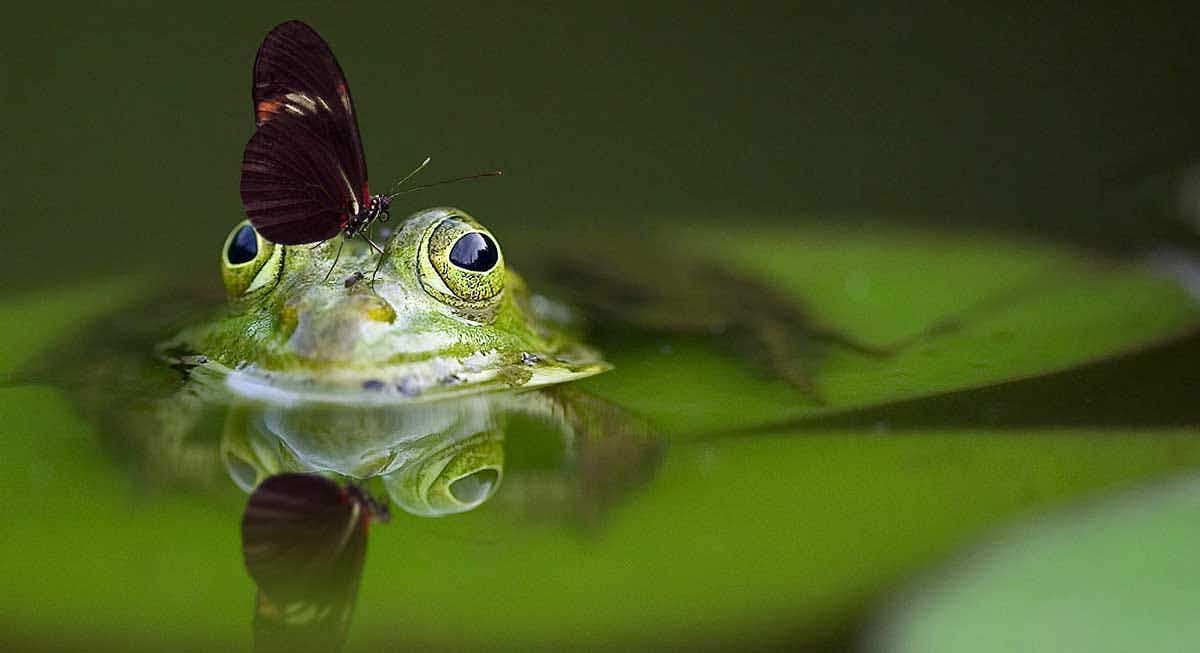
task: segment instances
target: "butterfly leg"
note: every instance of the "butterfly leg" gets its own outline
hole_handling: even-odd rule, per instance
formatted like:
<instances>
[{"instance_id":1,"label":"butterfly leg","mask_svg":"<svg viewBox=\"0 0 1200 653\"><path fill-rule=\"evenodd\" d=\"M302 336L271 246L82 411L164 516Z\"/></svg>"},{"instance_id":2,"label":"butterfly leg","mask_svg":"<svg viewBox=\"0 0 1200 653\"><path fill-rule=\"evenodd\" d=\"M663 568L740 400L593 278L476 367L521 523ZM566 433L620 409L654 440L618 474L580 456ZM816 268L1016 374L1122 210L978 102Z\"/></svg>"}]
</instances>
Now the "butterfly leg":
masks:
<instances>
[{"instance_id":1,"label":"butterfly leg","mask_svg":"<svg viewBox=\"0 0 1200 653\"><path fill-rule=\"evenodd\" d=\"M381 255L384 253L384 250L369 237L369 235L364 233L362 236L365 241L371 246L374 251Z\"/></svg>"},{"instance_id":2,"label":"butterfly leg","mask_svg":"<svg viewBox=\"0 0 1200 653\"><path fill-rule=\"evenodd\" d=\"M384 251L380 251L378 258L377 264L372 274L370 282L369 282L372 287L375 282L378 273L382 267L385 259L386 255Z\"/></svg>"},{"instance_id":3,"label":"butterfly leg","mask_svg":"<svg viewBox=\"0 0 1200 653\"><path fill-rule=\"evenodd\" d=\"M343 238L339 243L337 251L335 255L335 259L324 277L323 282L328 281L334 269L335 269L344 245L345 239Z\"/></svg>"}]
</instances>

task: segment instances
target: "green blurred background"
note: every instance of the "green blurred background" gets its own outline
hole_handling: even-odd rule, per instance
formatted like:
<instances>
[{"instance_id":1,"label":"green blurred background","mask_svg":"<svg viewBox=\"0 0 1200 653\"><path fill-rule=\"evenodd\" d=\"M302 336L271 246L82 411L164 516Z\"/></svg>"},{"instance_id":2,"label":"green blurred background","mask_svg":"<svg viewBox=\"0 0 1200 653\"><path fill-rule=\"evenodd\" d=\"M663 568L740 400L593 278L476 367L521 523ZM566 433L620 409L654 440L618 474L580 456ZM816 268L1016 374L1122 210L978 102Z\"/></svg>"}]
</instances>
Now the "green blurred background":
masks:
<instances>
[{"instance_id":1,"label":"green blurred background","mask_svg":"<svg viewBox=\"0 0 1200 653\"><path fill-rule=\"evenodd\" d=\"M241 2L169 4L27 4L3 21L4 135L2 158L8 252L0 261L7 285L133 265L211 265L215 246L241 211L237 188L242 147L251 133L250 71L256 47L270 26L289 18L306 19L328 39L348 74L358 107L374 188L384 188L428 154L434 158L426 180L500 167L507 178L414 196L411 208L452 201L480 217L502 235L528 216L568 216L579 210L631 216L645 210L871 210L952 222L985 221L1083 237L1145 230L1144 217L1110 209L1112 196L1189 162L1196 151L1200 100L1193 3L1066 3L1034 10L940 3L815 7L800 3L383 3L379 5ZM81 256L46 268L47 249Z\"/></svg>"}]
</instances>

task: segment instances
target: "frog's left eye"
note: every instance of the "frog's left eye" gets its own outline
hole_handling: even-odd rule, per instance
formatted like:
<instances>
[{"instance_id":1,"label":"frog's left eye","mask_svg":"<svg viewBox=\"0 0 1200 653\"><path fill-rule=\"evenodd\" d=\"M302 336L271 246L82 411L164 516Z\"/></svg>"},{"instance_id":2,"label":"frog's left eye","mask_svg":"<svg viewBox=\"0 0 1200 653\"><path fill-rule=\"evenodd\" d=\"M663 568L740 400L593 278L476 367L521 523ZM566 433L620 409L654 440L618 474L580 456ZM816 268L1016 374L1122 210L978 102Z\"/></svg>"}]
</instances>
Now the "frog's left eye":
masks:
<instances>
[{"instance_id":1,"label":"frog's left eye","mask_svg":"<svg viewBox=\"0 0 1200 653\"><path fill-rule=\"evenodd\" d=\"M232 229L223 246L221 257L221 273L229 297L236 297L274 284L278 277L281 267L283 249L261 237L248 221L243 221Z\"/></svg>"},{"instance_id":2,"label":"frog's left eye","mask_svg":"<svg viewBox=\"0 0 1200 653\"><path fill-rule=\"evenodd\" d=\"M502 253L493 236L481 225L465 213L456 210L433 226L427 237L422 263L422 283L430 294L447 303L475 316L483 315L497 304L504 286L505 274Z\"/></svg>"}]
</instances>

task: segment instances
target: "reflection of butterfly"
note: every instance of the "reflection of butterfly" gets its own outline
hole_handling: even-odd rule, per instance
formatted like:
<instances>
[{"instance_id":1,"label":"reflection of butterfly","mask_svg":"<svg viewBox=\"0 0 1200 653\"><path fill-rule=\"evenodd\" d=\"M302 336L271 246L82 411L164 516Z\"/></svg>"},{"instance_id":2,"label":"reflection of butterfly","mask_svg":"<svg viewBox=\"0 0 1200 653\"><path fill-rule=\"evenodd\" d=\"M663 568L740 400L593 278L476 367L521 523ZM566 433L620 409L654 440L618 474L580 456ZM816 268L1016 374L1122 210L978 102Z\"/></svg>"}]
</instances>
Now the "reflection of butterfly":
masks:
<instances>
[{"instance_id":1,"label":"reflection of butterfly","mask_svg":"<svg viewBox=\"0 0 1200 653\"><path fill-rule=\"evenodd\" d=\"M258 588L254 626L257 651L335 651L344 643L355 602L365 556L368 525L371 520L386 521L388 511L356 485L341 486L321 476L304 474L282 474L265 479L250 496L242 519L242 544L246 568Z\"/></svg>"},{"instance_id":2,"label":"reflection of butterfly","mask_svg":"<svg viewBox=\"0 0 1200 653\"><path fill-rule=\"evenodd\" d=\"M263 40L254 63L252 95L258 128L244 149L241 183L241 199L251 222L264 238L280 244L312 243L329 239L341 232L349 238L361 234L375 219L385 219L392 196L369 194L367 168L350 91L340 67L327 43L310 27L301 21L289 21L276 26Z\"/></svg>"}]
</instances>

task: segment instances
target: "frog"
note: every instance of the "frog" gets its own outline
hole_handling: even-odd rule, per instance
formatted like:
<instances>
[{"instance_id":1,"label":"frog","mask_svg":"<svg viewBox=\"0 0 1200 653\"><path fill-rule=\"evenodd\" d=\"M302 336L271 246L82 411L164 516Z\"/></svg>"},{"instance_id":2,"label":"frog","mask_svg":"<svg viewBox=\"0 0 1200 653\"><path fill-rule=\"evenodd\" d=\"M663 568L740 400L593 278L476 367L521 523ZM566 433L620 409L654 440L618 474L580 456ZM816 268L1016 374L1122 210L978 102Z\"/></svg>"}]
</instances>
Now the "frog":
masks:
<instances>
[{"instance_id":1,"label":"frog","mask_svg":"<svg viewBox=\"0 0 1200 653\"><path fill-rule=\"evenodd\" d=\"M507 389L530 389L568 382L607 371L610 366L572 330L572 318L562 307L531 293L522 277L508 266L495 236L468 212L452 207L436 207L415 212L390 232L378 255L358 239L336 239L310 246L284 246L267 241L247 219L235 225L226 237L220 253L220 271L229 303L216 317L186 328L158 348L161 356L170 364L182 367L202 366L239 397L280 401L330 401L401 403Z\"/></svg>"}]
</instances>

